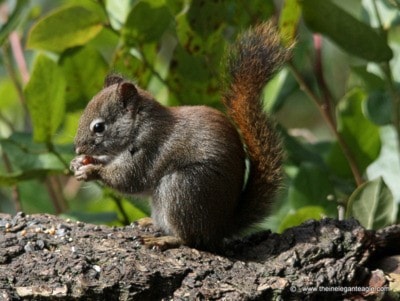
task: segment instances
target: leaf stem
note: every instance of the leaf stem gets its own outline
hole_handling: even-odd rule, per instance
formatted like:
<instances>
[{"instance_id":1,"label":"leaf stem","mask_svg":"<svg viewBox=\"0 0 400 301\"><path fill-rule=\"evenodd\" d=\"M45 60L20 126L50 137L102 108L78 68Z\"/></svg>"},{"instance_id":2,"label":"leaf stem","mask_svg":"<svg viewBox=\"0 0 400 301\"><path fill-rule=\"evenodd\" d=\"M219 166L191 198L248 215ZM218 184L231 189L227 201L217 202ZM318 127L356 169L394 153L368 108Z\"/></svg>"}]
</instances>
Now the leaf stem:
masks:
<instances>
[{"instance_id":1,"label":"leaf stem","mask_svg":"<svg viewBox=\"0 0 400 301\"><path fill-rule=\"evenodd\" d=\"M123 207L122 202L122 198L114 193L113 191L109 189L105 189L104 186L101 185L97 182L100 187L102 188L106 195L112 199L116 205L122 217L122 219L120 222L124 225L128 225L130 224L130 220L128 215Z\"/></svg>"},{"instance_id":2,"label":"leaf stem","mask_svg":"<svg viewBox=\"0 0 400 301\"><path fill-rule=\"evenodd\" d=\"M138 45L137 49L145 65L159 81L167 87L169 87L167 82L148 60L142 48Z\"/></svg>"},{"instance_id":3,"label":"leaf stem","mask_svg":"<svg viewBox=\"0 0 400 301\"><path fill-rule=\"evenodd\" d=\"M61 155L56 149L52 142L48 142L47 144L47 148L49 152L55 155L58 159L64 166L66 169L66 173L70 175L72 175L72 173L69 168L69 164Z\"/></svg>"}]
</instances>

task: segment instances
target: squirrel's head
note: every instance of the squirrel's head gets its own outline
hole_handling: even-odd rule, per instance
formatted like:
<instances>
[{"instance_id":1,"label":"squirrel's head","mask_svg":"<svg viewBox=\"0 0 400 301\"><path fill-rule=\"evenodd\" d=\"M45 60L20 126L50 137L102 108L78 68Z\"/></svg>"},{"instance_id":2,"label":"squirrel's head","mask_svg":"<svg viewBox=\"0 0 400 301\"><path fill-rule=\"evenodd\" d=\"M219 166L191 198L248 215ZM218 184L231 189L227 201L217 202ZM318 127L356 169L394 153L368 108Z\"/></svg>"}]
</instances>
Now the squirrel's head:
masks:
<instances>
[{"instance_id":1,"label":"squirrel's head","mask_svg":"<svg viewBox=\"0 0 400 301\"><path fill-rule=\"evenodd\" d=\"M138 122L140 112L144 106L148 105L151 99L144 91L137 87L132 83L125 80L121 77L116 75L112 75L106 77L104 87L88 104L80 119L77 133L75 139L75 150L78 155L80 154L98 156L102 155L109 156L115 156L125 149L130 145L135 134L136 123Z\"/></svg>"}]
</instances>

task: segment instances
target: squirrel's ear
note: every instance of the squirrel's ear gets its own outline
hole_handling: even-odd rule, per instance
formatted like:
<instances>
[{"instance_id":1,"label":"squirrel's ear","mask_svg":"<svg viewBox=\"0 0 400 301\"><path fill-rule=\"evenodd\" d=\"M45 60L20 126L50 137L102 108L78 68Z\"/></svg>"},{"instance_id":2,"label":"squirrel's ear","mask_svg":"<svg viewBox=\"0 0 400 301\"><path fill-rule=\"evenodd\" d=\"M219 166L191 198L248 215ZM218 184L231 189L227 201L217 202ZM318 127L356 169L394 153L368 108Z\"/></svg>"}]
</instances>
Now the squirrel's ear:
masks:
<instances>
[{"instance_id":1,"label":"squirrel's ear","mask_svg":"<svg viewBox=\"0 0 400 301\"><path fill-rule=\"evenodd\" d=\"M104 88L105 88L114 84L117 84L123 82L124 80L121 76L114 74L110 74L106 76L104 83Z\"/></svg>"},{"instance_id":2,"label":"squirrel's ear","mask_svg":"<svg viewBox=\"0 0 400 301\"><path fill-rule=\"evenodd\" d=\"M124 81L118 85L118 92L123 103L125 108L133 105L134 104L134 100L136 97L138 93L138 92L134 84L126 81Z\"/></svg>"}]
</instances>

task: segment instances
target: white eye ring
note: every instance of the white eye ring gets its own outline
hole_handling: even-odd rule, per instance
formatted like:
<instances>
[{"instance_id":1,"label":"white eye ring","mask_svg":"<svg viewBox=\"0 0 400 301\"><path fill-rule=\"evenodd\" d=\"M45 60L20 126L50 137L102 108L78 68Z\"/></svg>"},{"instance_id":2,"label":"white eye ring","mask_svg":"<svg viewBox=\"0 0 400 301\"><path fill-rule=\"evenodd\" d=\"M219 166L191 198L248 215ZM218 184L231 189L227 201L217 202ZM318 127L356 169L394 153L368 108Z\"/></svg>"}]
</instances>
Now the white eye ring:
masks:
<instances>
[{"instance_id":1,"label":"white eye ring","mask_svg":"<svg viewBox=\"0 0 400 301\"><path fill-rule=\"evenodd\" d=\"M106 125L104 119L100 118L95 118L90 124L90 131L98 135L102 135L106 129Z\"/></svg>"}]
</instances>

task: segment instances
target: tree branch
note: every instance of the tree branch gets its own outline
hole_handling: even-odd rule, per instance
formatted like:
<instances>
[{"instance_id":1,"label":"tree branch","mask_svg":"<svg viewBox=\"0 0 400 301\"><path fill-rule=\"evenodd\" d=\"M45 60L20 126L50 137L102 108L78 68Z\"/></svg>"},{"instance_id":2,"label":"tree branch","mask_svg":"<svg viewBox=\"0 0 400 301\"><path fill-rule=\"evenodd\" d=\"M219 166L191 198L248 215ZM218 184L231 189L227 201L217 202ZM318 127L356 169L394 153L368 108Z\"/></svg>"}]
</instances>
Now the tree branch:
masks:
<instances>
[{"instance_id":1,"label":"tree branch","mask_svg":"<svg viewBox=\"0 0 400 301\"><path fill-rule=\"evenodd\" d=\"M400 226L393 226L379 232L367 231L354 220L340 221L325 219L319 222L310 221L300 226L289 229L280 235L269 232L261 232L240 240L230 241L219 255L186 247L161 251L147 249L140 244L140 237L158 234L152 229L143 229L133 226L114 228L78 223L48 215L30 215L18 214L14 217L0 214L0 295L10 299L52 300L56 297L71 300L157 300L164 299L185 300L268 300L274 298L304 300L336 300L352 297L365 297L365 290L374 285L375 292L387 290L389 283L377 260L400 251L397 242L400 236ZM359 291L347 292L343 288L364 288L364 293Z\"/></svg>"}]
</instances>

